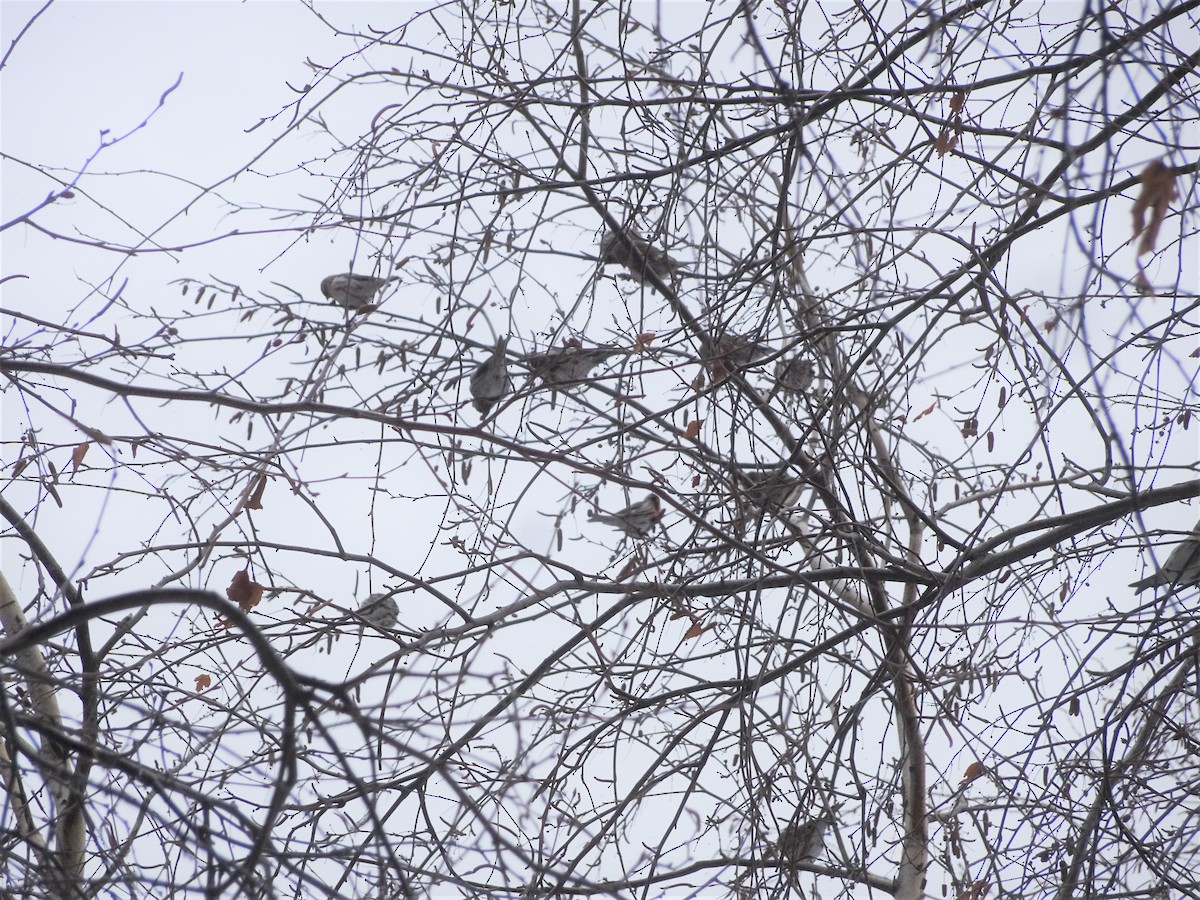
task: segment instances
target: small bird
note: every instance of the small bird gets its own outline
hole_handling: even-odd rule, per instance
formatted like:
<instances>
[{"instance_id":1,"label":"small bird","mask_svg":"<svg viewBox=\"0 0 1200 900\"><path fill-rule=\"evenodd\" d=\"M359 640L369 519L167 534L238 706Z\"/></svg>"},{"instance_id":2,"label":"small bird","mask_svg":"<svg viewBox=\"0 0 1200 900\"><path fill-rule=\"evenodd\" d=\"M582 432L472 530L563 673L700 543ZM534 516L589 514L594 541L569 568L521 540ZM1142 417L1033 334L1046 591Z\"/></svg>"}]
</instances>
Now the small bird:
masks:
<instances>
[{"instance_id":1,"label":"small bird","mask_svg":"<svg viewBox=\"0 0 1200 900\"><path fill-rule=\"evenodd\" d=\"M739 334L729 332L713 340L712 344L704 348L706 365L714 382L723 381L731 372L738 372L753 365L771 354L771 350L766 344Z\"/></svg>"},{"instance_id":2,"label":"small bird","mask_svg":"<svg viewBox=\"0 0 1200 900\"><path fill-rule=\"evenodd\" d=\"M632 537L642 537L648 534L662 518L664 514L660 498L655 493L650 493L643 499L614 514L602 514L589 510L588 520L609 524Z\"/></svg>"},{"instance_id":3,"label":"small bird","mask_svg":"<svg viewBox=\"0 0 1200 900\"><path fill-rule=\"evenodd\" d=\"M827 811L815 818L802 821L793 821L785 827L778 840L776 848L781 860L791 864L809 863L820 857L824 850L827 829L834 821L832 814Z\"/></svg>"},{"instance_id":4,"label":"small bird","mask_svg":"<svg viewBox=\"0 0 1200 900\"><path fill-rule=\"evenodd\" d=\"M372 593L360 605L355 614L376 628L389 629L394 627L398 620L398 606L393 596L382 593Z\"/></svg>"},{"instance_id":5,"label":"small bird","mask_svg":"<svg viewBox=\"0 0 1200 900\"><path fill-rule=\"evenodd\" d=\"M776 384L781 391L796 395L804 394L812 385L815 374L812 362L798 354L788 359L781 358L776 364L775 373Z\"/></svg>"},{"instance_id":6,"label":"small bird","mask_svg":"<svg viewBox=\"0 0 1200 900\"><path fill-rule=\"evenodd\" d=\"M1200 583L1200 521L1180 544L1176 545L1158 571L1130 585L1139 595L1144 589L1168 586L1177 589L1194 585Z\"/></svg>"},{"instance_id":7,"label":"small bird","mask_svg":"<svg viewBox=\"0 0 1200 900\"><path fill-rule=\"evenodd\" d=\"M486 415L498 401L513 389L513 384L508 371L505 349L510 336L503 336L497 340L495 347L487 359L480 363L472 373L470 379L470 392L472 396L474 408L482 415Z\"/></svg>"},{"instance_id":8,"label":"small bird","mask_svg":"<svg viewBox=\"0 0 1200 900\"><path fill-rule=\"evenodd\" d=\"M546 385L556 387L579 382L586 380L592 369L614 356L624 353L621 349L613 347L600 347L585 349L577 345L526 355L522 360Z\"/></svg>"},{"instance_id":9,"label":"small bird","mask_svg":"<svg viewBox=\"0 0 1200 900\"><path fill-rule=\"evenodd\" d=\"M322 281L320 287L322 294L328 299L348 310L355 311L372 304L375 296L379 289L390 282L397 280L398 276L383 278L347 273L326 276Z\"/></svg>"},{"instance_id":10,"label":"small bird","mask_svg":"<svg viewBox=\"0 0 1200 900\"><path fill-rule=\"evenodd\" d=\"M735 496L749 506L767 511L778 511L794 506L800 498L805 482L784 471L767 473L748 473L749 487L739 489L735 487Z\"/></svg>"},{"instance_id":11,"label":"small bird","mask_svg":"<svg viewBox=\"0 0 1200 900\"><path fill-rule=\"evenodd\" d=\"M600 242L599 249L599 257L601 265L616 264L626 269L639 284L647 284L646 273L653 272L663 282L670 284L676 275L681 273L682 265L664 252L653 247L643 238L630 228L624 232L633 248L623 242L615 231L606 231Z\"/></svg>"}]
</instances>

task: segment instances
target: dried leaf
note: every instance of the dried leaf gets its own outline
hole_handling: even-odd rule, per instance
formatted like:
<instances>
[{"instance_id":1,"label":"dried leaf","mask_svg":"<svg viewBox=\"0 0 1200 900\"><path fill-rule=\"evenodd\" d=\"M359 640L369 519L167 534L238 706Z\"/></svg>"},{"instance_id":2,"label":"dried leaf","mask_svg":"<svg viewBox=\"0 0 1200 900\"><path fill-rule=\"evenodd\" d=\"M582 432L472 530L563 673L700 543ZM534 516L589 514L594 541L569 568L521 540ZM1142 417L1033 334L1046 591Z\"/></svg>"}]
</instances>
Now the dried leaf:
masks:
<instances>
[{"instance_id":1,"label":"dried leaf","mask_svg":"<svg viewBox=\"0 0 1200 900\"><path fill-rule=\"evenodd\" d=\"M688 439L693 440L698 437L702 420L694 420L689 422L685 430L685 437Z\"/></svg>"},{"instance_id":2,"label":"dried leaf","mask_svg":"<svg viewBox=\"0 0 1200 900\"><path fill-rule=\"evenodd\" d=\"M959 785L960 790L967 785L977 779L987 771L984 765L978 761L973 761L967 768Z\"/></svg>"},{"instance_id":3,"label":"dried leaf","mask_svg":"<svg viewBox=\"0 0 1200 900\"><path fill-rule=\"evenodd\" d=\"M931 414L938 405L936 400L911 420L915 422Z\"/></svg>"},{"instance_id":4,"label":"dried leaf","mask_svg":"<svg viewBox=\"0 0 1200 900\"><path fill-rule=\"evenodd\" d=\"M688 630L683 637L683 640L689 640L700 636L704 632L704 628L700 621L693 619L692 623Z\"/></svg>"},{"instance_id":5,"label":"dried leaf","mask_svg":"<svg viewBox=\"0 0 1200 900\"><path fill-rule=\"evenodd\" d=\"M205 674L201 674L195 677L195 688L196 692L202 692L211 686L211 679L209 675Z\"/></svg>"},{"instance_id":6,"label":"dried leaf","mask_svg":"<svg viewBox=\"0 0 1200 900\"><path fill-rule=\"evenodd\" d=\"M230 601L236 603L243 611L248 613L258 605L261 600L264 591L264 587L251 580L248 574L248 570L243 569L234 575L227 589L227 596Z\"/></svg>"},{"instance_id":7,"label":"dried leaf","mask_svg":"<svg viewBox=\"0 0 1200 900\"><path fill-rule=\"evenodd\" d=\"M1156 247L1159 230L1172 200L1178 199L1174 171L1160 160L1154 160L1144 168L1139 179L1143 188L1132 206L1133 238L1141 237L1137 252L1139 256L1152 252ZM1150 221L1146 224L1145 213L1150 210Z\"/></svg>"},{"instance_id":8,"label":"dried leaf","mask_svg":"<svg viewBox=\"0 0 1200 900\"><path fill-rule=\"evenodd\" d=\"M252 484L250 494L245 503L245 508L253 510L257 510L262 509L262 499L267 481L266 474L260 474Z\"/></svg>"},{"instance_id":9,"label":"dried leaf","mask_svg":"<svg viewBox=\"0 0 1200 900\"><path fill-rule=\"evenodd\" d=\"M644 332L638 335L633 348L634 354L639 354L645 351L656 337L656 333Z\"/></svg>"},{"instance_id":10,"label":"dried leaf","mask_svg":"<svg viewBox=\"0 0 1200 900\"><path fill-rule=\"evenodd\" d=\"M953 95L950 101L950 108L953 113L957 115L961 113L965 105L965 101L967 96L966 92L960 90Z\"/></svg>"},{"instance_id":11,"label":"dried leaf","mask_svg":"<svg viewBox=\"0 0 1200 900\"><path fill-rule=\"evenodd\" d=\"M90 446L90 442L84 442L77 445L73 448L71 460L73 461L71 466L73 471L77 471L87 453Z\"/></svg>"}]
</instances>

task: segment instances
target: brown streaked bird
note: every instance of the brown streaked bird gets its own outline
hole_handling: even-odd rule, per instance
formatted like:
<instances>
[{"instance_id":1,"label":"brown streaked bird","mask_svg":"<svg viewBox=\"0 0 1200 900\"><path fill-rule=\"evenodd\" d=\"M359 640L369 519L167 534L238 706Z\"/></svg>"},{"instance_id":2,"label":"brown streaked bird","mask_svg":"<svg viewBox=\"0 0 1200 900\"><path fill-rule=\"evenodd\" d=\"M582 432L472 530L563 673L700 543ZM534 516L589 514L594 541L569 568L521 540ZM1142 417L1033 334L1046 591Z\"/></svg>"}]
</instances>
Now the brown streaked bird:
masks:
<instances>
[{"instance_id":1,"label":"brown streaked bird","mask_svg":"<svg viewBox=\"0 0 1200 900\"><path fill-rule=\"evenodd\" d=\"M351 273L343 273L328 276L322 280L320 287L322 294L328 299L347 310L356 311L373 303L375 295L381 287L399 278L396 276L382 278Z\"/></svg>"},{"instance_id":2,"label":"brown streaked bird","mask_svg":"<svg viewBox=\"0 0 1200 900\"><path fill-rule=\"evenodd\" d=\"M786 826L778 839L776 850L781 860L791 864L808 863L820 857L824 850L827 830L834 820L833 815L827 811L814 818L802 821L793 821Z\"/></svg>"},{"instance_id":3,"label":"brown streaked bird","mask_svg":"<svg viewBox=\"0 0 1200 900\"><path fill-rule=\"evenodd\" d=\"M513 384L508 371L505 349L510 336L503 336L497 340L494 348L486 360L479 364L471 374L469 387L473 400L473 406L482 415L486 415L497 402L512 390Z\"/></svg>"},{"instance_id":4,"label":"brown streaked bird","mask_svg":"<svg viewBox=\"0 0 1200 900\"><path fill-rule=\"evenodd\" d=\"M589 520L611 525L632 537L642 537L647 535L662 518L664 514L661 501L657 494L650 493L642 500L632 504L616 513L610 514L597 513L589 510L588 516Z\"/></svg>"},{"instance_id":5,"label":"brown streaked bird","mask_svg":"<svg viewBox=\"0 0 1200 900\"><path fill-rule=\"evenodd\" d=\"M609 230L602 237L599 247L599 257L601 265L616 264L624 267L639 284L647 284L647 272L653 272L660 280L670 285L677 274L683 274L682 265L664 252L652 246L642 237L630 228L625 231L632 248L622 241L616 232Z\"/></svg>"},{"instance_id":6,"label":"brown streaked bird","mask_svg":"<svg viewBox=\"0 0 1200 900\"><path fill-rule=\"evenodd\" d=\"M712 343L704 348L704 361L714 383L722 381L730 374L739 372L754 365L772 353L770 347L763 342L732 332L728 332L714 339Z\"/></svg>"},{"instance_id":7,"label":"brown streaked bird","mask_svg":"<svg viewBox=\"0 0 1200 900\"><path fill-rule=\"evenodd\" d=\"M1178 589L1195 585L1200 583L1200 521L1182 542L1176 545L1160 568L1152 574L1131 584L1137 594L1149 588L1168 587Z\"/></svg>"},{"instance_id":8,"label":"brown streaked bird","mask_svg":"<svg viewBox=\"0 0 1200 900\"><path fill-rule=\"evenodd\" d=\"M356 615L375 627L383 629L392 629L398 621L398 605L392 595L383 593L372 593L362 603L356 611Z\"/></svg>"},{"instance_id":9,"label":"brown streaked bird","mask_svg":"<svg viewBox=\"0 0 1200 900\"><path fill-rule=\"evenodd\" d=\"M779 390L794 395L801 395L807 392L815 379L815 370L811 361L798 354L789 358L782 358L777 362L774 375Z\"/></svg>"},{"instance_id":10,"label":"brown streaked bird","mask_svg":"<svg viewBox=\"0 0 1200 900\"><path fill-rule=\"evenodd\" d=\"M610 358L628 352L616 347L598 347L587 349L577 346L566 347L527 355L522 359L533 373L539 377L548 386L557 387L588 380L590 372Z\"/></svg>"}]
</instances>

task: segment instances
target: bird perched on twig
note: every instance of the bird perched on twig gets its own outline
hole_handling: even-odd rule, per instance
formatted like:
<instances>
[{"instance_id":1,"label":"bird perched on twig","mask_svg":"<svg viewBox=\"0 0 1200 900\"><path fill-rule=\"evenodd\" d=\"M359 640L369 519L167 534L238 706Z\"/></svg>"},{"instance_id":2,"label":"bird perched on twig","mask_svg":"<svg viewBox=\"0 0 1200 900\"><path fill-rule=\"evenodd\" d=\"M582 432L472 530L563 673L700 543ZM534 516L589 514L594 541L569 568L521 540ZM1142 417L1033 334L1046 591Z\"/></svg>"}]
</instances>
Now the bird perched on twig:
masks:
<instances>
[{"instance_id":1,"label":"bird perched on twig","mask_svg":"<svg viewBox=\"0 0 1200 900\"><path fill-rule=\"evenodd\" d=\"M565 347L527 355L522 359L535 375L539 376L546 385L554 387L585 381L592 370L610 358L627 352L615 347L598 347L585 349L576 342L572 341Z\"/></svg>"},{"instance_id":2,"label":"bird perched on twig","mask_svg":"<svg viewBox=\"0 0 1200 900\"><path fill-rule=\"evenodd\" d=\"M385 629L393 628L398 620L398 606L393 596L382 593L372 593L361 603L355 614L370 624L378 628Z\"/></svg>"},{"instance_id":3,"label":"bird perched on twig","mask_svg":"<svg viewBox=\"0 0 1200 900\"><path fill-rule=\"evenodd\" d=\"M356 311L372 304L379 289L392 281L397 280L398 276L382 278L351 273L342 273L328 276L322 280L320 287L322 294L328 299L347 310Z\"/></svg>"},{"instance_id":4,"label":"bird perched on twig","mask_svg":"<svg viewBox=\"0 0 1200 900\"><path fill-rule=\"evenodd\" d=\"M1144 589L1166 586L1177 589L1194 585L1200 583L1200 521L1182 542L1176 545L1158 571L1130 585L1139 595Z\"/></svg>"},{"instance_id":5,"label":"bird perched on twig","mask_svg":"<svg viewBox=\"0 0 1200 900\"><path fill-rule=\"evenodd\" d=\"M648 534L662 518L664 513L660 499L655 493L650 493L642 500L632 504L616 513L604 514L589 510L588 516L589 520L608 524L619 529L631 537L642 537Z\"/></svg>"},{"instance_id":6,"label":"bird perched on twig","mask_svg":"<svg viewBox=\"0 0 1200 900\"><path fill-rule=\"evenodd\" d=\"M682 265L662 251L652 246L632 229L626 229L623 234L628 240L628 245L617 233L610 230L605 233L600 242L599 249L599 257L601 265L616 264L624 267L639 284L647 284L646 273L651 272L666 284L671 284L675 276L682 273Z\"/></svg>"},{"instance_id":7,"label":"bird perched on twig","mask_svg":"<svg viewBox=\"0 0 1200 900\"><path fill-rule=\"evenodd\" d=\"M722 381L731 373L738 372L755 364L771 354L771 350L766 344L751 338L731 332L714 339L710 345L704 347L705 362L714 383Z\"/></svg>"},{"instance_id":8,"label":"bird perched on twig","mask_svg":"<svg viewBox=\"0 0 1200 900\"><path fill-rule=\"evenodd\" d=\"M774 850L781 860L794 865L811 862L820 857L824 850L827 830L834 820L833 814L826 811L815 818L802 821L793 821L784 828L775 846Z\"/></svg>"},{"instance_id":9,"label":"bird perched on twig","mask_svg":"<svg viewBox=\"0 0 1200 900\"><path fill-rule=\"evenodd\" d=\"M777 512L793 506L798 502L805 485L804 481L785 471L779 472L764 472L747 473L746 477L750 483L748 487L735 489L737 499L747 506L767 511Z\"/></svg>"},{"instance_id":10,"label":"bird perched on twig","mask_svg":"<svg viewBox=\"0 0 1200 900\"><path fill-rule=\"evenodd\" d=\"M512 390L513 386L511 378L508 372L505 349L510 336L504 336L498 339L492 352L471 374L469 386L474 408L482 415L486 415L499 400Z\"/></svg>"},{"instance_id":11,"label":"bird perched on twig","mask_svg":"<svg viewBox=\"0 0 1200 900\"><path fill-rule=\"evenodd\" d=\"M800 395L808 391L814 380L815 374L814 367L811 361L798 354L789 359L781 358L777 363L775 369L775 378L778 389L789 394Z\"/></svg>"}]
</instances>

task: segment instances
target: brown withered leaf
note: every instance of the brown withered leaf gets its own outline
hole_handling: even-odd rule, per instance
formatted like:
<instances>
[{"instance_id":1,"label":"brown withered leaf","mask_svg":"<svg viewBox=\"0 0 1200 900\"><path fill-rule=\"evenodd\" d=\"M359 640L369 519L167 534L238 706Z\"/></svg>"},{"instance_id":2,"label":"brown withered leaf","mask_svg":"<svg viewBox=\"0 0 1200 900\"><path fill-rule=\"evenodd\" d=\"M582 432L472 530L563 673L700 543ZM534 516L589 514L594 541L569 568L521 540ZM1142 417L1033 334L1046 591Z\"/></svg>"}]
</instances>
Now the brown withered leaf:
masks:
<instances>
[{"instance_id":1,"label":"brown withered leaf","mask_svg":"<svg viewBox=\"0 0 1200 900\"><path fill-rule=\"evenodd\" d=\"M704 632L704 628L699 620L693 619L690 627L683 637L683 640L689 640L700 636Z\"/></svg>"},{"instance_id":2,"label":"brown withered leaf","mask_svg":"<svg viewBox=\"0 0 1200 900\"><path fill-rule=\"evenodd\" d=\"M980 761L974 761L966 769L959 785L960 790L964 787L980 777L987 771L985 767Z\"/></svg>"},{"instance_id":3,"label":"brown withered leaf","mask_svg":"<svg viewBox=\"0 0 1200 900\"><path fill-rule=\"evenodd\" d=\"M72 467L72 471L77 471L88 451L90 447L90 442L84 442L77 445L73 448L71 459Z\"/></svg>"},{"instance_id":4,"label":"brown withered leaf","mask_svg":"<svg viewBox=\"0 0 1200 900\"><path fill-rule=\"evenodd\" d=\"M952 150L957 142L957 137L949 128L943 127L935 140L934 145L936 151L939 157L943 157Z\"/></svg>"},{"instance_id":5,"label":"brown withered leaf","mask_svg":"<svg viewBox=\"0 0 1200 900\"><path fill-rule=\"evenodd\" d=\"M936 400L911 420L915 422L931 414L939 404Z\"/></svg>"},{"instance_id":6,"label":"brown withered leaf","mask_svg":"<svg viewBox=\"0 0 1200 900\"><path fill-rule=\"evenodd\" d=\"M649 347L656 337L656 333L644 332L638 335L634 344L633 351L636 354L641 354Z\"/></svg>"},{"instance_id":7,"label":"brown withered leaf","mask_svg":"<svg viewBox=\"0 0 1200 900\"><path fill-rule=\"evenodd\" d=\"M957 115L961 114L966 102L967 93L959 89L952 97L949 104L952 112Z\"/></svg>"},{"instance_id":8,"label":"brown withered leaf","mask_svg":"<svg viewBox=\"0 0 1200 900\"><path fill-rule=\"evenodd\" d=\"M206 674L201 674L195 677L195 688L196 692L202 692L211 686L211 677Z\"/></svg>"},{"instance_id":9,"label":"brown withered leaf","mask_svg":"<svg viewBox=\"0 0 1200 900\"><path fill-rule=\"evenodd\" d=\"M242 611L248 613L258 605L262 598L264 587L251 580L248 574L248 570L243 569L235 573L227 590L227 596L230 601L236 603Z\"/></svg>"},{"instance_id":10,"label":"brown withered leaf","mask_svg":"<svg viewBox=\"0 0 1200 900\"><path fill-rule=\"evenodd\" d=\"M1146 166L1139 177L1142 189L1131 210L1133 221L1133 238L1141 237L1137 252L1139 256L1152 252L1156 246L1160 227L1165 217L1171 201L1179 197L1175 185L1175 172L1160 160L1154 160ZM1147 210L1150 214L1149 224L1145 221Z\"/></svg>"},{"instance_id":11,"label":"brown withered leaf","mask_svg":"<svg viewBox=\"0 0 1200 900\"><path fill-rule=\"evenodd\" d=\"M1147 296L1154 296L1155 293L1142 267L1138 264L1137 273L1134 279L1134 286L1138 293Z\"/></svg>"},{"instance_id":12,"label":"brown withered leaf","mask_svg":"<svg viewBox=\"0 0 1200 900\"><path fill-rule=\"evenodd\" d=\"M701 425L701 420L694 420L689 422L685 430L685 437L688 439L693 440L698 437Z\"/></svg>"},{"instance_id":13,"label":"brown withered leaf","mask_svg":"<svg viewBox=\"0 0 1200 900\"><path fill-rule=\"evenodd\" d=\"M245 508L253 510L259 510L263 508L262 503L262 499L267 481L266 474L259 474L250 486L247 499L245 503Z\"/></svg>"}]
</instances>

